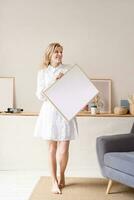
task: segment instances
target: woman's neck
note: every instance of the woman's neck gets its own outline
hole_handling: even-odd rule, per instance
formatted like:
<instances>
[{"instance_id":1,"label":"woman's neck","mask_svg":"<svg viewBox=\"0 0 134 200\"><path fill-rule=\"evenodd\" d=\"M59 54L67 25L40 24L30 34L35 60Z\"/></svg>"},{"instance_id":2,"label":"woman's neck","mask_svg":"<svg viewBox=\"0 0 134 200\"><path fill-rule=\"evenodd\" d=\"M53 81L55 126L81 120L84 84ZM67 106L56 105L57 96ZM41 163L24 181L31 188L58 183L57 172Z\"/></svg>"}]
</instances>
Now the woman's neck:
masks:
<instances>
[{"instance_id":1,"label":"woman's neck","mask_svg":"<svg viewBox=\"0 0 134 200\"><path fill-rule=\"evenodd\" d=\"M50 65L53 67L57 67L62 63L55 63L51 62Z\"/></svg>"}]
</instances>

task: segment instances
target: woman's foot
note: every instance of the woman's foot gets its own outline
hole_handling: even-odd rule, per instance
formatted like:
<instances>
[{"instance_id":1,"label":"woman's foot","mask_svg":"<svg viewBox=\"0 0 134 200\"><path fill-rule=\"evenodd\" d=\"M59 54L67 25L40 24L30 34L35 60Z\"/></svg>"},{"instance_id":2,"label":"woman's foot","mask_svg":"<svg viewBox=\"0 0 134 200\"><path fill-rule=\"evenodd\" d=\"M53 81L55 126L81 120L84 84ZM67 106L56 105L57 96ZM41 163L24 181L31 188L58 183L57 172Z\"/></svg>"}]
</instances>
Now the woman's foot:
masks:
<instances>
[{"instance_id":1,"label":"woman's foot","mask_svg":"<svg viewBox=\"0 0 134 200\"><path fill-rule=\"evenodd\" d=\"M57 194L61 194L61 191L58 185L57 181L54 181L52 184L52 191L51 189L52 193Z\"/></svg>"},{"instance_id":2,"label":"woman's foot","mask_svg":"<svg viewBox=\"0 0 134 200\"><path fill-rule=\"evenodd\" d=\"M65 177L64 176L60 178L58 184L58 185L60 189L65 187Z\"/></svg>"}]
</instances>

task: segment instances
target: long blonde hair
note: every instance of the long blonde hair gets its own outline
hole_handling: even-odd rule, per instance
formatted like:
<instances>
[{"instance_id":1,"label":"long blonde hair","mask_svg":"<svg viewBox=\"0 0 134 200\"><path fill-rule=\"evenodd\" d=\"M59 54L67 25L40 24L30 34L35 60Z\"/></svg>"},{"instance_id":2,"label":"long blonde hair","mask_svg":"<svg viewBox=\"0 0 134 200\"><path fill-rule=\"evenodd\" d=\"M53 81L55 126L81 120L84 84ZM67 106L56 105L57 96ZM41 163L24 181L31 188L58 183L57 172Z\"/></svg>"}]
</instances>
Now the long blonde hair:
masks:
<instances>
[{"instance_id":1,"label":"long blonde hair","mask_svg":"<svg viewBox=\"0 0 134 200\"><path fill-rule=\"evenodd\" d=\"M43 63L41 64L41 68L47 68L50 63L52 55L55 49L55 48L60 47L63 49L63 47L58 43L50 43L45 51L45 53L43 57Z\"/></svg>"}]
</instances>

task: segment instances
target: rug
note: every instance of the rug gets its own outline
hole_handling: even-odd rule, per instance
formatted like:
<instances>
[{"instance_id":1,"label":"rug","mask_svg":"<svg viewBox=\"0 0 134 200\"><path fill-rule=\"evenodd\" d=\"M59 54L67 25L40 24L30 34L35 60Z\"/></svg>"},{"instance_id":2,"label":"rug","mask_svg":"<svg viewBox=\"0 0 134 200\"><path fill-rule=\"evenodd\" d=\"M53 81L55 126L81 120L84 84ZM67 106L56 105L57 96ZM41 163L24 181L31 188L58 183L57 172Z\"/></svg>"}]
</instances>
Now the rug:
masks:
<instances>
[{"instance_id":1,"label":"rug","mask_svg":"<svg viewBox=\"0 0 134 200\"><path fill-rule=\"evenodd\" d=\"M79 178L67 177L66 180L66 184L65 188L62 189L62 194L52 194L51 191L51 181L50 177L41 177L37 184L36 185L29 199L30 200L133 200L134 198L134 189L123 185L118 183L113 183L113 185L111 189L110 194L106 195L106 190L108 181L106 179L84 178Z\"/></svg>"}]
</instances>

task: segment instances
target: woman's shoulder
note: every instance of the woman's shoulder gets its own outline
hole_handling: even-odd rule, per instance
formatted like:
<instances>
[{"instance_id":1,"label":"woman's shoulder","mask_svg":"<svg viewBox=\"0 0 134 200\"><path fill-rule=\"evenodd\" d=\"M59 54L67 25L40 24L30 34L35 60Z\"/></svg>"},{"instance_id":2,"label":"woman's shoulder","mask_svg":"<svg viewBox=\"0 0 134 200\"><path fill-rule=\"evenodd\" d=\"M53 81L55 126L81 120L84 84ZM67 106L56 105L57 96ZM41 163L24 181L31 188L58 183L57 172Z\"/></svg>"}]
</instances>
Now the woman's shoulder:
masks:
<instances>
[{"instance_id":1,"label":"woman's shoulder","mask_svg":"<svg viewBox=\"0 0 134 200\"><path fill-rule=\"evenodd\" d=\"M43 68L41 69L39 69L37 75L38 73L38 78L40 79L44 79L47 69Z\"/></svg>"},{"instance_id":2,"label":"woman's shoulder","mask_svg":"<svg viewBox=\"0 0 134 200\"><path fill-rule=\"evenodd\" d=\"M47 69L48 68L43 68L38 70L38 74L42 74L46 73Z\"/></svg>"}]
</instances>

